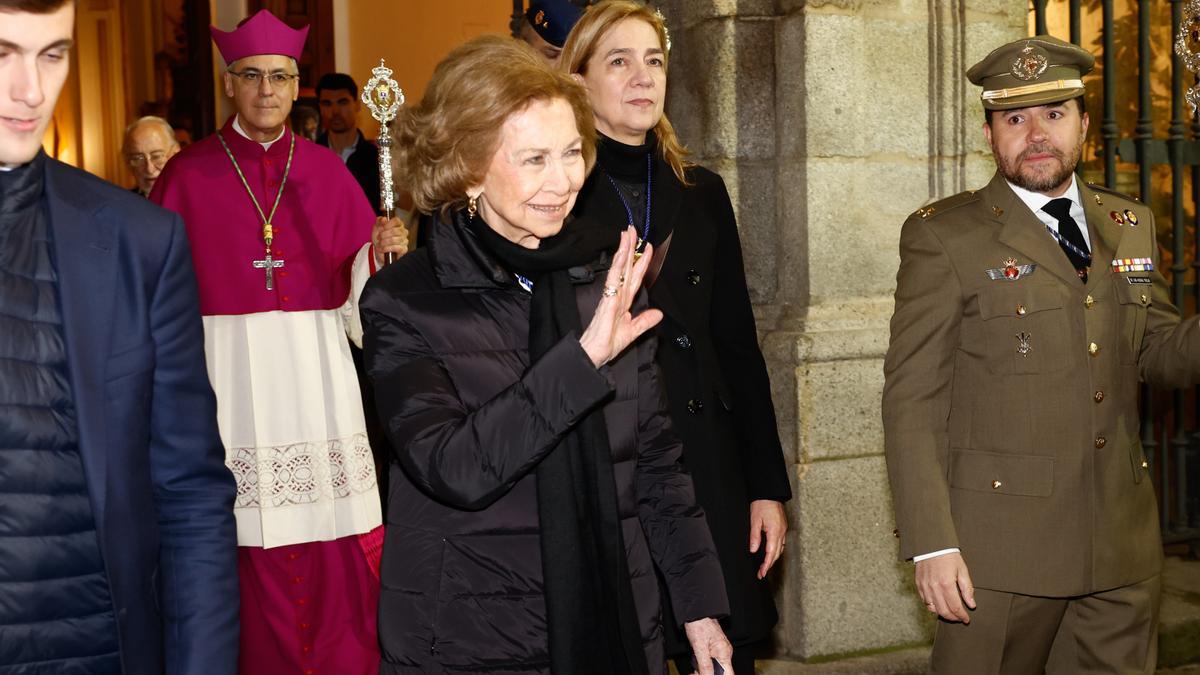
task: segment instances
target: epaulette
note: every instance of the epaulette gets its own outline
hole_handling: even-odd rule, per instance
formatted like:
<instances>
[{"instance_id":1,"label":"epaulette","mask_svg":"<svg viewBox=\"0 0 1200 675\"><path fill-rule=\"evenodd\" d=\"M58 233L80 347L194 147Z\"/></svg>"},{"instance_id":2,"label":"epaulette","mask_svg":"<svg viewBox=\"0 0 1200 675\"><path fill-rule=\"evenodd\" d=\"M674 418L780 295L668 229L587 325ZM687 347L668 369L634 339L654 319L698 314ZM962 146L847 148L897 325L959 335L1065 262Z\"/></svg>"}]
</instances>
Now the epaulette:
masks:
<instances>
[{"instance_id":1,"label":"epaulette","mask_svg":"<svg viewBox=\"0 0 1200 675\"><path fill-rule=\"evenodd\" d=\"M950 196L923 207L917 209L912 215L920 218L925 219L944 213L964 205L979 201L980 198L973 189Z\"/></svg>"},{"instance_id":2,"label":"epaulette","mask_svg":"<svg viewBox=\"0 0 1200 675\"><path fill-rule=\"evenodd\" d=\"M1140 199L1131 196L1109 188L1103 185L1092 183L1087 183L1087 186L1092 190L1119 198L1131 202L1141 204Z\"/></svg>"}]
</instances>

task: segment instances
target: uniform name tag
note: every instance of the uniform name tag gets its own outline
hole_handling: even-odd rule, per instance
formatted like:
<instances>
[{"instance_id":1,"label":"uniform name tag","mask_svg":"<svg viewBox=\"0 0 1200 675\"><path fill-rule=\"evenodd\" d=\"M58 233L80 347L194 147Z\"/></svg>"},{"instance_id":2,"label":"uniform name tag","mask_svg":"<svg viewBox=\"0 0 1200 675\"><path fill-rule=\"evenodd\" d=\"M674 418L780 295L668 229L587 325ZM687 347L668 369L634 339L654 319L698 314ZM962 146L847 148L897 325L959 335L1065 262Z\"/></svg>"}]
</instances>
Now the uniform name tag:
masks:
<instances>
[{"instance_id":1,"label":"uniform name tag","mask_svg":"<svg viewBox=\"0 0 1200 675\"><path fill-rule=\"evenodd\" d=\"M1125 278L1129 284L1151 284L1152 282L1150 277L1144 276L1129 276Z\"/></svg>"}]
</instances>

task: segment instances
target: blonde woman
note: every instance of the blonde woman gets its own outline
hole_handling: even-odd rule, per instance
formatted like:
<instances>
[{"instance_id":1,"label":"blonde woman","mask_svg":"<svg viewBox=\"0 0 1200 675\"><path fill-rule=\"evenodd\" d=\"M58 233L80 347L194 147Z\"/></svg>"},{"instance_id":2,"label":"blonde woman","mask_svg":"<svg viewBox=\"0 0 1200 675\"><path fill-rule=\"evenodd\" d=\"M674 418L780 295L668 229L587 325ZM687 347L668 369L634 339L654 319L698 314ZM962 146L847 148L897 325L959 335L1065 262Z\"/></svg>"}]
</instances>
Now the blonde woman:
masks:
<instances>
[{"instance_id":1,"label":"blonde woman","mask_svg":"<svg viewBox=\"0 0 1200 675\"><path fill-rule=\"evenodd\" d=\"M777 618L766 574L781 555L787 527L783 504L792 496L776 425L764 359L759 349L733 208L721 177L686 161L684 150L664 112L669 54L667 35L662 17L638 1L608 0L589 7L566 41L559 63L587 88L599 136L597 165L576 200L575 215L617 229L636 228L639 249L652 259L647 278L650 305L665 314L655 330L660 343L657 354L675 430L683 440L684 463L693 477L697 498L704 508L722 565L732 615L723 623L735 648L734 666L738 675L753 673L754 644L767 638ZM682 671L689 668L686 636L668 620L667 646Z\"/></svg>"}]
</instances>

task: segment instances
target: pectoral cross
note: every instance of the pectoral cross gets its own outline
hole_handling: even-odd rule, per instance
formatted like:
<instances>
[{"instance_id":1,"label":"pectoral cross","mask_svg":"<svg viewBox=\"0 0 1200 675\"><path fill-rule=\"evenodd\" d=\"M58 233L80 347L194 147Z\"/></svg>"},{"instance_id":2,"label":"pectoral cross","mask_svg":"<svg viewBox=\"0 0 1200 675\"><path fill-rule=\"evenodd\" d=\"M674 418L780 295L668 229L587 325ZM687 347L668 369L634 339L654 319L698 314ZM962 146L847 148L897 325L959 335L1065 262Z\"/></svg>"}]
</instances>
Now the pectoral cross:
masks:
<instances>
[{"instance_id":1,"label":"pectoral cross","mask_svg":"<svg viewBox=\"0 0 1200 675\"><path fill-rule=\"evenodd\" d=\"M268 291L273 290L274 274L274 269L284 267L285 261L273 259L270 251L268 250L265 255L264 259L252 261L253 267L257 269L263 269L265 272L265 286Z\"/></svg>"}]
</instances>

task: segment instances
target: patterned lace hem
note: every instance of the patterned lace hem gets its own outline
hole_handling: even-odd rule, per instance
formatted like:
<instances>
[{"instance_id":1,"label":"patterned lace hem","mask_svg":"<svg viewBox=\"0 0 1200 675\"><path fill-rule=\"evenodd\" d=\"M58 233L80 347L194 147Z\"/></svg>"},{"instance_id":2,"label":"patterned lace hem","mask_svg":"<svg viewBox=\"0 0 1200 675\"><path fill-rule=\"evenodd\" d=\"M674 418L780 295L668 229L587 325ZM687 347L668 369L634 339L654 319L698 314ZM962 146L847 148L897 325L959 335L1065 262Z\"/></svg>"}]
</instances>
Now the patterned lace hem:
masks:
<instances>
[{"instance_id":1,"label":"patterned lace hem","mask_svg":"<svg viewBox=\"0 0 1200 675\"><path fill-rule=\"evenodd\" d=\"M246 448L233 448L226 463L236 478L237 492L235 508L272 508L291 505L319 503L377 490L373 456L365 433L357 433L347 438L270 447Z\"/></svg>"}]
</instances>

